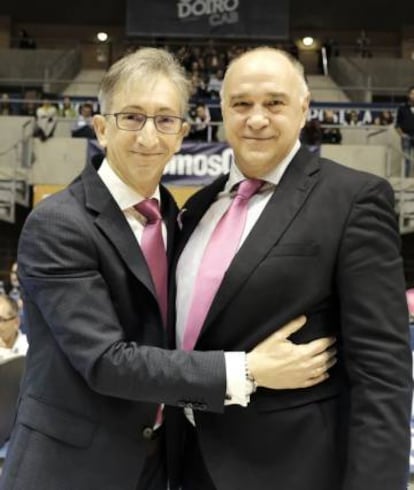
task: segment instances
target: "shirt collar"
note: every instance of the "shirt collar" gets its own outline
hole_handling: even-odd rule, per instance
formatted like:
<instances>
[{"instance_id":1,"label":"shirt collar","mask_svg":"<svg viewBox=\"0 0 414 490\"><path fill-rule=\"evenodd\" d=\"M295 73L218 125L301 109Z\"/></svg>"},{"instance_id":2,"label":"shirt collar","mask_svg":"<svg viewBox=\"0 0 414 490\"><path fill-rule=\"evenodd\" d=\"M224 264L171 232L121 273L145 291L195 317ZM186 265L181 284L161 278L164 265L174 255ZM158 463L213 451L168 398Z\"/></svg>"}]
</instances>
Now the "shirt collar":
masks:
<instances>
[{"instance_id":1,"label":"shirt collar","mask_svg":"<svg viewBox=\"0 0 414 490\"><path fill-rule=\"evenodd\" d=\"M299 149L300 147L300 143L298 139L286 157L272 170L267 174L262 177L262 180L275 186L278 185L288 166ZM246 178L245 177L237 166L237 161L235 164L231 166L229 178L225 187L224 192L229 192L234 186Z\"/></svg>"},{"instance_id":2,"label":"shirt collar","mask_svg":"<svg viewBox=\"0 0 414 490\"><path fill-rule=\"evenodd\" d=\"M98 171L98 175L106 186L121 210L125 210L132 207L145 199L145 198L136 191L127 185L114 171L105 157ZM160 191L158 185L154 193L151 197L157 199L160 203Z\"/></svg>"}]
</instances>

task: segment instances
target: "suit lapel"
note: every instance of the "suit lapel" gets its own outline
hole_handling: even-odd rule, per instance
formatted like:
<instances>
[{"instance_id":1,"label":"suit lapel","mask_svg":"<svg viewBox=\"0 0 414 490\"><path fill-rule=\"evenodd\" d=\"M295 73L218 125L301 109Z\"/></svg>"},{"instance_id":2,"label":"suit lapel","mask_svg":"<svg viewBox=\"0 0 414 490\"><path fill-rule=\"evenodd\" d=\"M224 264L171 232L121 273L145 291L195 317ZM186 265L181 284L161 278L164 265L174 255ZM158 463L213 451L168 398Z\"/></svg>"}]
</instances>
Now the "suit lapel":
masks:
<instances>
[{"instance_id":1,"label":"suit lapel","mask_svg":"<svg viewBox=\"0 0 414 490\"><path fill-rule=\"evenodd\" d=\"M177 228L177 220L178 208L176 203L170 193L165 187L161 185L160 187L161 205L161 213L166 226L167 232L167 254L168 264L170 264L173 256L175 239Z\"/></svg>"},{"instance_id":2,"label":"suit lapel","mask_svg":"<svg viewBox=\"0 0 414 490\"><path fill-rule=\"evenodd\" d=\"M192 233L209 207L216 198L217 194L222 191L228 178L228 174L217 179L210 185L200 190L187 201L181 210L179 219L182 223L182 229L180 233L180 237L176 249L175 254L178 259Z\"/></svg>"},{"instance_id":3,"label":"suit lapel","mask_svg":"<svg viewBox=\"0 0 414 490\"><path fill-rule=\"evenodd\" d=\"M116 249L122 258L125 264L140 282L156 297L156 295L151 276L144 257L138 244L128 224L122 211L114 200L110 193L99 177L95 169L92 165L88 164L81 176L85 197L85 207L95 214L95 224Z\"/></svg>"},{"instance_id":4,"label":"suit lapel","mask_svg":"<svg viewBox=\"0 0 414 490\"><path fill-rule=\"evenodd\" d=\"M317 159L312 157L306 150L301 149L293 159L267 205L232 262L224 277L208 314L200 336L201 341L203 331L209 327L220 312L224 309L231 299L245 283L271 249L275 246L304 204L317 182L319 163Z\"/></svg>"}]
</instances>

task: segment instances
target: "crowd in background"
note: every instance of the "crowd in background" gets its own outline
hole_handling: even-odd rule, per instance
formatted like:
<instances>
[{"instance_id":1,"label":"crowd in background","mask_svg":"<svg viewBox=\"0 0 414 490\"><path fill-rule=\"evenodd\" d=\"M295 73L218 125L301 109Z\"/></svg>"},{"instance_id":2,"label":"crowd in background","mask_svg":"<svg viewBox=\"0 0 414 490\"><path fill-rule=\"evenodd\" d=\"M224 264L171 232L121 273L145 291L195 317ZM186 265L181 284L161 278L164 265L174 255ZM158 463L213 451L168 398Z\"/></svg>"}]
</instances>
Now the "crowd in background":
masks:
<instances>
[{"instance_id":1,"label":"crowd in background","mask_svg":"<svg viewBox=\"0 0 414 490\"><path fill-rule=\"evenodd\" d=\"M248 45L218 45L208 42L203 45L173 45L163 46L174 52L185 68L191 82L192 92L188 119L191 124L191 130L187 139L194 141L216 141L221 117L219 101L221 87L225 70L230 62L252 46ZM73 137L95 138L92 122L93 115L99 111L97 101L65 96L45 96L31 88L22 96L14 96L5 92L0 96L0 115L21 115L34 117L36 121L34 135L44 142L53 135L59 118L72 119L71 133ZM310 145L331 144L340 144L342 140L339 122L333 110L325 110L322 118L313 118L308 121L302 133L302 141ZM356 41L356 49L361 56L373 56L369 50L370 40L363 30ZM372 124L384 126L395 124L392 111L384 110L373 120ZM354 110L348 110L344 124L351 126L362 125L358 112ZM293 56L298 58L298 50L293 41L280 46ZM329 46L329 53L337 56L339 52L336 41L330 39L324 44ZM131 52L137 49L137 45L130 45L125 52ZM23 44L28 37L28 33L22 32L21 37Z\"/></svg>"}]
</instances>

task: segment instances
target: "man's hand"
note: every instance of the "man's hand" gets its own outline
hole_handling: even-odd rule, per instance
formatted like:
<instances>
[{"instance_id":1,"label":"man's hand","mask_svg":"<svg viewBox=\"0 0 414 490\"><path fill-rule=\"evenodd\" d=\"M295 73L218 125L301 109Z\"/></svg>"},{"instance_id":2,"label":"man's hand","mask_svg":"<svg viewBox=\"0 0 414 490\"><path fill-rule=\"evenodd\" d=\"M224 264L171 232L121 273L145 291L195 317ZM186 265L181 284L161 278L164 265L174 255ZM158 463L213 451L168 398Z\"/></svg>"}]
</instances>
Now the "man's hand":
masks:
<instances>
[{"instance_id":1,"label":"man's hand","mask_svg":"<svg viewBox=\"0 0 414 490\"><path fill-rule=\"evenodd\" d=\"M247 356L248 369L258 386L274 389L291 389L311 387L329 378L328 370L336 363L336 349L332 347L336 339L332 337L324 337L305 344L295 344L288 339L292 334L302 328L306 321L306 317L301 316L282 327L254 348Z\"/></svg>"}]
</instances>

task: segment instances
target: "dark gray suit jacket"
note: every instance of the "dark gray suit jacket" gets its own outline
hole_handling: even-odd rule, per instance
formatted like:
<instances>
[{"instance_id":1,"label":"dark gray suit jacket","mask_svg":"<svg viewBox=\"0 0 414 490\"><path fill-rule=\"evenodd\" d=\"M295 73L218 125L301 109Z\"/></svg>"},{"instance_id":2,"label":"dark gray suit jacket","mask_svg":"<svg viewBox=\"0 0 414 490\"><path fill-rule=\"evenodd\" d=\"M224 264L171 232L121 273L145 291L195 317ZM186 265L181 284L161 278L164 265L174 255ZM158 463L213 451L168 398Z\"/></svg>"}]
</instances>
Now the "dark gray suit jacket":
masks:
<instances>
[{"instance_id":1,"label":"dark gray suit jacket","mask_svg":"<svg viewBox=\"0 0 414 490\"><path fill-rule=\"evenodd\" d=\"M158 403L183 406L188 401L199 403L201 408L223 411L225 387L224 354L219 352L185 354L165 349L168 343L166 331L163 327L153 285L143 255L123 214L92 166L88 165L83 174L64 191L47 199L36 207L25 224L20 240L18 256L20 278L24 293L25 315L30 341L26 372L20 398L17 420L0 485L1 490L135 490L150 443L147 439L153 426ZM169 257L176 224L176 204L165 188L161 188L162 213L168 230L168 253Z\"/></svg>"},{"instance_id":2,"label":"dark gray suit jacket","mask_svg":"<svg viewBox=\"0 0 414 490\"><path fill-rule=\"evenodd\" d=\"M247 409L234 406L226 407L224 415L204 412L194 413L203 455L218 490L252 489L271 490L404 490L407 478L410 437L409 422L412 391L408 320L399 234L393 208L393 191L387 182L373 175L352 170L312 155L302 148L294 158L262 214L229 267L209 312L196 346L200 352L215 348L226 350L249 350L278 327L301 314L307 314L308 322L293 338L296 342L306 342L321 336L334 335L338 338L339 360L328 381L312 388L295 390L258 390ZM191 198L186 204L178 254L228 178L223 177ZM175 485L179 480L179 471L172 480ZM177 410L177 427L182 419Z\"/></svg>"}]
</instances>

